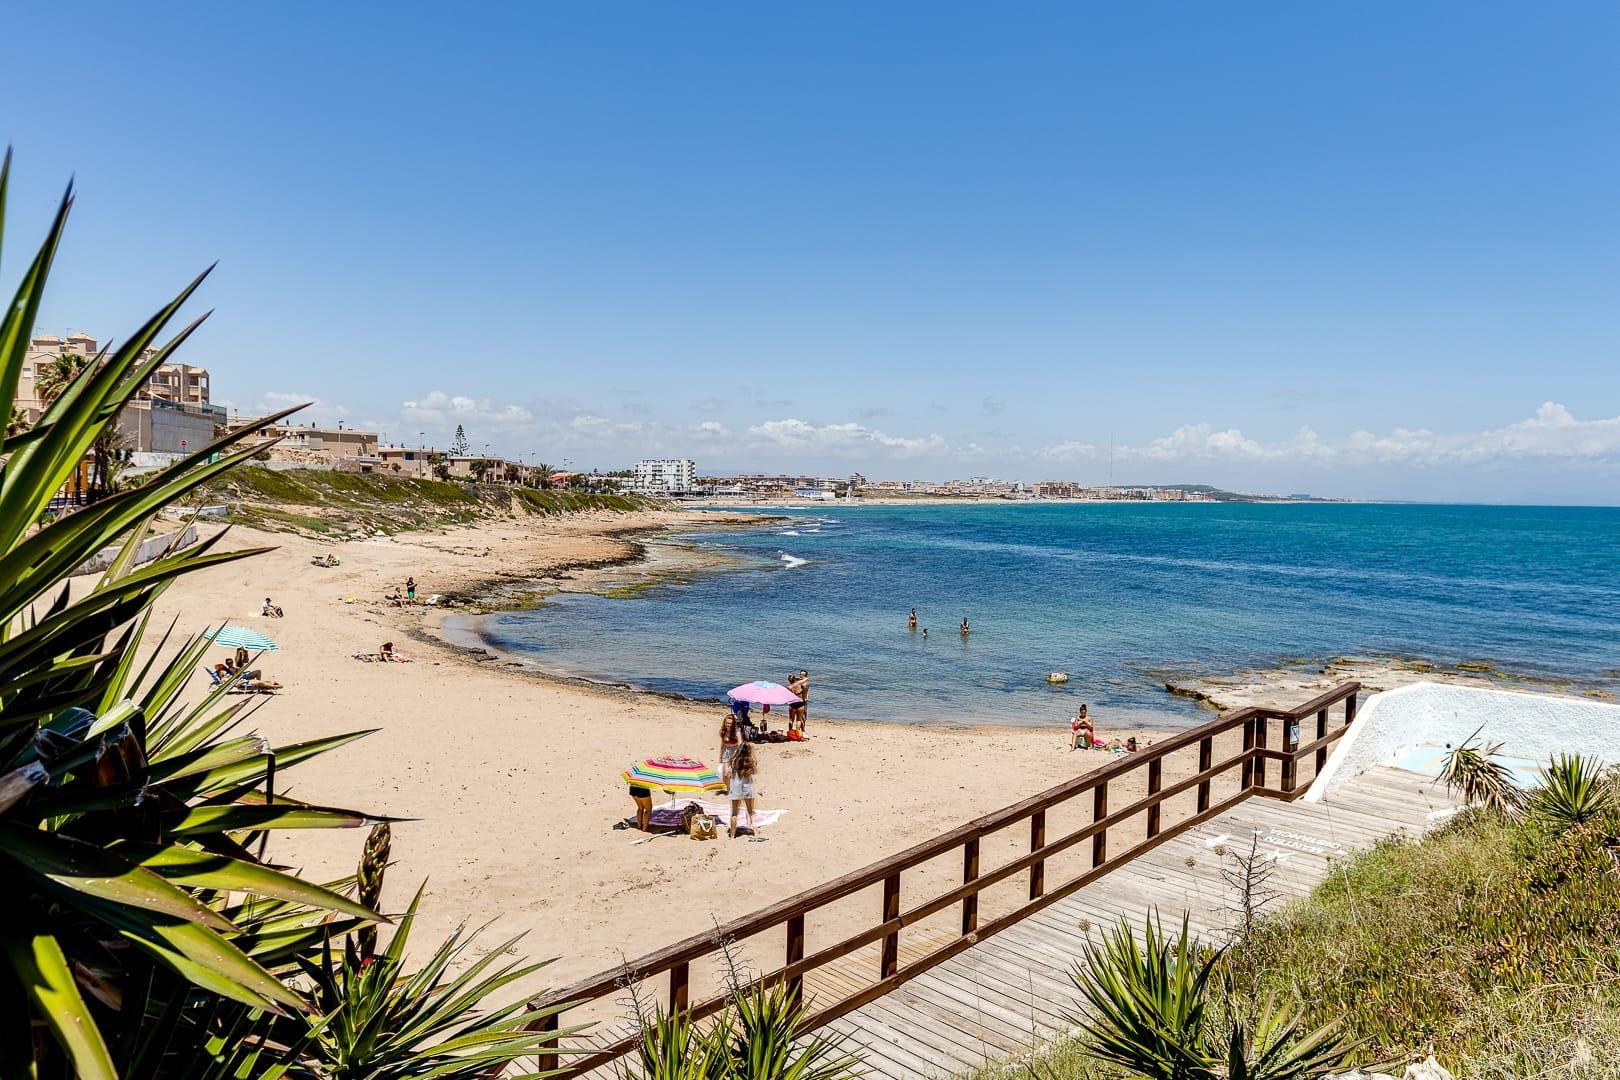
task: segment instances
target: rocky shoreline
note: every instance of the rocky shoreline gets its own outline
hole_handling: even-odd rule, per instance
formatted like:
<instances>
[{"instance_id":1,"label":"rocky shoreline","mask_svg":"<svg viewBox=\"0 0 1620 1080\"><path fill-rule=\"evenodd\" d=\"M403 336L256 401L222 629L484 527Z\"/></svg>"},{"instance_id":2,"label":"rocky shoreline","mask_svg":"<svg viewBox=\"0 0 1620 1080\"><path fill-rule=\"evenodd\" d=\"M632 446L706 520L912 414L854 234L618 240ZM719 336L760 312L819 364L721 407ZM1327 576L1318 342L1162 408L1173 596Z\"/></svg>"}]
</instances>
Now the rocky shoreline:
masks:
<instances>
[{"instance_id":1,"label":"rocky shoreline","mask_svg":"<svg viewBox=\"0 0 1620 1080\"><path fill-rule=\"evenodd\" d=\"M1600 686L1513 672L1485 662L1463 662L1448 667L1417 658L1390 656L1337 656L1324 661L1292 661L1272 668L1244 671L1228 676L1177 675L1161 672L1164 690L1173 695L1188 698L1219 712L1251 706L1272 707L1291 705L1349 681L1359 681L1367 694L1422 682L1511 689L1613 700L1616 694Z\"/></svg>"}]
</instances>

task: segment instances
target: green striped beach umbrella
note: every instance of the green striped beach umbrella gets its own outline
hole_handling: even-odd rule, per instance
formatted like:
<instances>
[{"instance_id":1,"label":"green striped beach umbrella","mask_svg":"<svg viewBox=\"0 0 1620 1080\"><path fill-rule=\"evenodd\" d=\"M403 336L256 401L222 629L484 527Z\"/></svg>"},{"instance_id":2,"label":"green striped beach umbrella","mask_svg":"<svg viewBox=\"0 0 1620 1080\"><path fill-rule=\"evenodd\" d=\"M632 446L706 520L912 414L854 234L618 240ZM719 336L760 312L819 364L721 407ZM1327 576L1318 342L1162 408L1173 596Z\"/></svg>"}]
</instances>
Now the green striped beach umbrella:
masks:
<instances>
[{"instance_id":1,"label":"green striped beach umbrella","mask_svg":"<svg viewBox=\"0 0 1620 1080\"><path fill-rule=\"evenodd\" d=\"M245 648L252 652L277 651L278 647L274 641L262 633L243 627L226 625L204 635L215 645L231 648Z\"/></svg>"}]
</instances>

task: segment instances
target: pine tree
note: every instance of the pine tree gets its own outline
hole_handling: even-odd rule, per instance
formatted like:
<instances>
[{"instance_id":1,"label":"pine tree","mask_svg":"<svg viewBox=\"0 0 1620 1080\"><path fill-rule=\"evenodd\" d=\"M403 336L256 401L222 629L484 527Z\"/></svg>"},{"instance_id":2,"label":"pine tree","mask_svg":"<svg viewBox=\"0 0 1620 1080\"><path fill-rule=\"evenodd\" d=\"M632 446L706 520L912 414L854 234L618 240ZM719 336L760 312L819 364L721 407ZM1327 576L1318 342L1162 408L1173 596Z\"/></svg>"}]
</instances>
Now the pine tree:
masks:
<instances>
[{"instance_id":1,"label":"pine tree","mask_svg":"<svg viewBox=\"0 0 1620 1080\"><path fill-rule=\"evenodd\" d=\"M469 452L470 446L463 425L457 424L451 446L451 453L456 456L466 456Z\"/></svg>"}]
</instances>

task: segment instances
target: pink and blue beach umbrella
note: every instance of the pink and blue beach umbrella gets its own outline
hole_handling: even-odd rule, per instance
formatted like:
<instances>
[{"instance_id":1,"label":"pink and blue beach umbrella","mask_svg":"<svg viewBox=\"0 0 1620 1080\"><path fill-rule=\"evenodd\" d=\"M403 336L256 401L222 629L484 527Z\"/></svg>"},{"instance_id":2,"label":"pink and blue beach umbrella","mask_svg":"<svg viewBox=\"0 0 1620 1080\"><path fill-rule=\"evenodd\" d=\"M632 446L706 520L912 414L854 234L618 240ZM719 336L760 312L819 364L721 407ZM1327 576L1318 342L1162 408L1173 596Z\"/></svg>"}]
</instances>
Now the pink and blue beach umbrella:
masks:
<instances>
[{"instance_id":1,"label":"pink and blue beach umbrella","mask_svg":"<svg viewBox=\"0 0 1620 1080\"><path fill-rule=\"evenodd\" d=\"M728 697L734 702L744 702L763 705L788 705L800 703L801 699L790 690L778 683L761 680L743 684L728 691Z\"/></svg>"}]
</instances>

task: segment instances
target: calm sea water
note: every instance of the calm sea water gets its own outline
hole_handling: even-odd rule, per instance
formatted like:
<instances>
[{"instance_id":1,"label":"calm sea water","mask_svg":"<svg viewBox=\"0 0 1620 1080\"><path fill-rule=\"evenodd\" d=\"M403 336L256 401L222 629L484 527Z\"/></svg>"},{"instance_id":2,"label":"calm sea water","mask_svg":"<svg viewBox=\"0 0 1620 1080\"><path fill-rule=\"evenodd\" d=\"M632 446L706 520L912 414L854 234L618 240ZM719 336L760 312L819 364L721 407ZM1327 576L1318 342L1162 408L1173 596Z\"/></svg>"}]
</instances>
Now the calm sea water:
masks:
<instances>
[{"instance_id":1,"label":"calm sea water","mask_svg":"<svg viewBox=\"0 0 1620 1080\"><path fill-rule=\"evenodd\" d=\"M554 670L706 699L753 677L783 680L788 670L811 669L813 715L917 721L1059 724L1083 700L1106 722L1195 722L1199 712L1162 692L1162 671L1221 674L1296 658L1391 652L1446 663L1484 660L1514 671L1613 684L1620 680L1620 509L1363 505L1024 504L1018 505L817 508L792 512L763 530L690 536L689 542L736 556L736 567L625 599L566 594L542 609L490 616L479 629L492 644ZM906 631L906 613L914 606L930 637ZM1071 674L1066 688L1044 683L1051 670ZM974 629L965 642L956 630L965 615Z\"/></svg>"}]
</instances>

